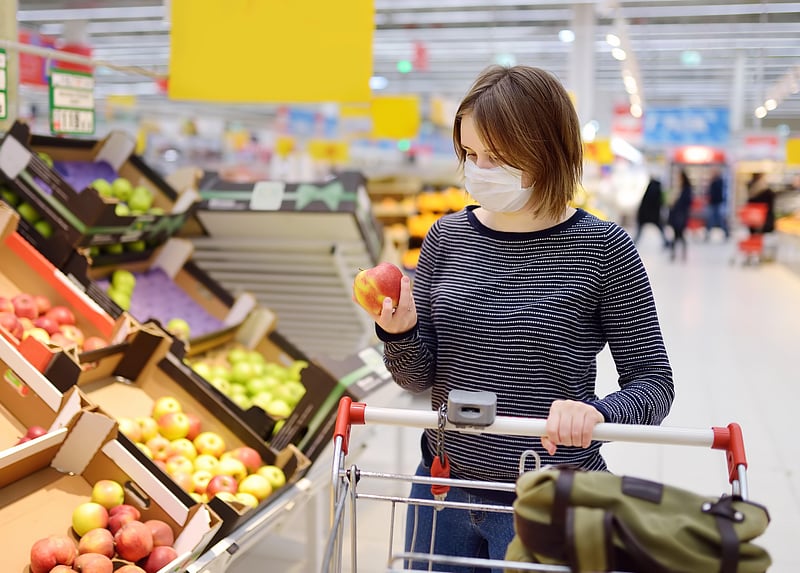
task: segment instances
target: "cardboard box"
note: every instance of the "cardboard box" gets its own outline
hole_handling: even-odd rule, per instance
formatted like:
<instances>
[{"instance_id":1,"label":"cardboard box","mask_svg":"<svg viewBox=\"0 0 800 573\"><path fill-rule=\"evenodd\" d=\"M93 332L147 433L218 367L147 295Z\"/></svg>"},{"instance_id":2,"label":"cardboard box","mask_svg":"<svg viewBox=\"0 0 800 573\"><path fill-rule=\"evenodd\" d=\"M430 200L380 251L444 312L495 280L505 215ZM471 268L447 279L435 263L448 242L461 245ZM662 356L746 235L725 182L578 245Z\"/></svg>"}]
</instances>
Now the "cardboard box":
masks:
<instances>
[{"instance_id":1,"label":"cardboard box","mask_svg":"<svg viewBox=\"0 0 800 573\"><path fill-rule=\"evenodd\" d=\"M383 248L383 229L373 216L364 176L358 172L341 172L329 180L297 183L287 183L280 181L239 182L226 180L220 172L205 171L199 178L197 186L201 199L194 214L203 232L213 237L266 237L284 240L306 239L313 233L314 238L341 241L359 241L364 243L372 259L377 262Z\"/></svg>"},{"instance_id":2,"label":"cardboard box","mask_svg":"<svg viewBox=\"0 0 800 573\"><path fill-rule=\"evenodd\" d=\"M221 436L229 449L246 445L258 451L265 463L280 466L287 477L287 484L292 484L301 478L311 463L294 445L277 451L268 447L265 442L239 419L236 414L219 402L213 389L200 386L188 375L188 368L176 357L168 353L171 341L160 329L150 324L145 324L125 344L118 347L97 350L91 360L97 360L97 367L82 373L77 383L89 401L114 418L150 416L155 400L163 396L171 396L177 399L185 411L198 415L202 421L202 430L215 432ZM246 511L242 506L214 498L209 501L209 506L224 522L213 541L254 516L258 509ZM164 471L141 452L136 452L142 463L154 474L178 487ZM52 382L63 391L68 390L75 381L61 380ZM267 505L277 492L263 501L261 506Z\"/></svg>"},{"instance_id":3,"label":"cardboard box","mask_svg":"<svg viewBox=\"0 0 800 573\"><path fill-rule=\"evenodd\" d=\"M47 136L33 135L25 124L16 122L0 144L0 170L13 190L22 200L31 204L43 218L53 226L54 235L70 246L131 244L143 241L149 249L162 243L178 231L187 218L197 199L196 191L190 189L180 195L164 179L146 165L141 158L134 154L135 140L124 132L113 132L102 140L80 140ZM105 199L90 185L91 181L67 175L68 168L86 163L101 164L111 177L125 177L134 186L146 186L154 196L153 206L161 209L164 214L116 215L116 200ZM56 164L52 168L40 157L39 153L46 153ZM45 250L48 244L37 244L46 255L63 256L63 252L49 253ZM66 179L71 179L79 188L74 187Z\"/></svg>"},{"instance_id":4,"label":"cardboard box","mask_svg":"<svg viewBox=\"0 0 800 573\"><path fill-rule=\"evenodd\" d=\"M116 429L114 421L101 413L82 410L66 426L25 444L0 452L0 535L4 540L3 571L28 572L31 546L38 540L49 535L62 535L77 539L71 529L71 515L76 506L90 499L93 484L102 479L111 479L123 485L126 491L126 502L139 508L143 520L160 519L169 524L175 533L178 558L160 571L166 573L184 571L208 545L220 526L219 518L205 505L178 499L173 492L134 457L128 449L115 439Z\"/></svg>"},{"instance_id":5,"label":"cardboard box","mask_svg":"<svg viewBox=\"0 0 800 573\"><path fill-rule=\"evenodd\" d=\"M28 242L15 232L18 215L7 205L0 203L0 295L9 298L21 292L46 296L53 306L62 305L72 309L76 319L76 325L86 337L98 336L110 341L120 340L126 336L130 326L127 314L113 319ZM43 372L54 367L53 360L59 360L60 368L68 368L66 359L75 353L64 354L59 350L30 336L20 341L11 333L0 326L0 335L11 343L38 369ZM72 369L79 370L77 360L73 358Z\"/></svg>"},{"instance_id":6,"label":"cardboard box","mask_svg":"<svg viewBox=\"0 0 800 573\"><path fill-rule=\"evenodd\" d=\"M256 305L255 296L245 292L234 296L215 281L191 260L194 245L186 239L171 238L148 258L142 261L104 266L92 264L81 253L76 253L63 268L66 275L113 317L123 314L123 309L108 296L107 291L113 271L120 269L127 270L135 274L137 279L128 313L140 323L156 320L165 326L173 318L183 318L190 326L190 345L240 324Z\"/></svg>"},{"instance_id":7,"label":"cardboard box","mask_svg":"<svg viewBox=\"0 0 800 573\"><path fill-rule=\"evenodd\" d=\"M313 463L332 441L338 403L341 397L347 396L356 401L365 401L371 392L393 381L392 376L385 367L382 356L383 350L382 345L378 344L364 349L357 353L342 360L325 357L317 360L338 382L326 393L308 393L298 404L293 413L269 444L274 448L282 448L293 442Z\"/></svg>"},{"instance_id":8,"label":"cardboard box","mask_svg":"<svg viewBox=\"0 0 800 573\"><path fill-rule=\"evenodd\" d=\"M337 384L336 378L274 330L276 324L274 314L262 307L257 307L242 324L238 329L224 332L220 335L201 344L193 344L187 356L193 364L200 361L215 362L224 362L225 356L232 348L241 347L258 352L267 362L287 367L300 360L308 364L300 373L300 380L306 391L303 400L315 404L321 404L323 400ZM244 411L193 369L190 375L201 381L224 402L237 411L250 428L267 441L272 440L273 430L278 420L257 406L253 406Z\"/></svg>"}]
</instances>

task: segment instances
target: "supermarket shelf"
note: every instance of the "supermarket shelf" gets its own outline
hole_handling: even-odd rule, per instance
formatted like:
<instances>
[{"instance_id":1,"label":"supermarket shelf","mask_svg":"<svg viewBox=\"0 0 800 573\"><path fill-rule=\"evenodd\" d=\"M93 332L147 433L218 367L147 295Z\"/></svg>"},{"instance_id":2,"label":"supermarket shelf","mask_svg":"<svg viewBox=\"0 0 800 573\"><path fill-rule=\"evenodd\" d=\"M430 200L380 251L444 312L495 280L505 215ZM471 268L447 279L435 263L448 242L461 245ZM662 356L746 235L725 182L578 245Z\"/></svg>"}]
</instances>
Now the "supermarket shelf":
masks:
<instances>
[{"instance_id":1,"label":"supermarket shelf","mask_svg":"<svg viewBox=\"0 0 800 573\"><path fill-rule=\"evenodd\" d=\"M374 262L363 242L306 239L219 237L198 237L192 239L195 249L193 256L198 265L215 280L233 293L249 292L264 306L271 309L278 316L278 328L280 332L309 355L327 355L335 358L349 355L370 344L374 336L372 321L352 302L352 282L359 269L373 266Z\"/></svg>"}]
</instances>

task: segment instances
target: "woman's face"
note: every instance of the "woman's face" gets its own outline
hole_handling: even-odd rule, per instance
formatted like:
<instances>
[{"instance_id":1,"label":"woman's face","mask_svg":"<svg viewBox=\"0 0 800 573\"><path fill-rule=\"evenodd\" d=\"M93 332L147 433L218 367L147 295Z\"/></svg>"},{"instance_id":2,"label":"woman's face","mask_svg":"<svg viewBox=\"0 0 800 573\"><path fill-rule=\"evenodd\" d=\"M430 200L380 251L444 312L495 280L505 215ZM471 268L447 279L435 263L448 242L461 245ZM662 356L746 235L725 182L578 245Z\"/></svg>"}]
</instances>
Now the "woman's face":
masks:
<instances>
[{"instance_id":1,"label":"woman's face","mask_svg":"<svg viewBox=\"0 0 800 573\"><path fill-rule=\"evenodd\" d=\"M460 133L461 145L465 152L467 161L472 161L479 168L486 169L498 166L503 164L487 147L480 138L476 130L474 122L470 114L462 116L460 128ZM522 187L529 187L532 183L532 179L528 174L523 172L522 179Z\"/></svg>"}]
</instances>

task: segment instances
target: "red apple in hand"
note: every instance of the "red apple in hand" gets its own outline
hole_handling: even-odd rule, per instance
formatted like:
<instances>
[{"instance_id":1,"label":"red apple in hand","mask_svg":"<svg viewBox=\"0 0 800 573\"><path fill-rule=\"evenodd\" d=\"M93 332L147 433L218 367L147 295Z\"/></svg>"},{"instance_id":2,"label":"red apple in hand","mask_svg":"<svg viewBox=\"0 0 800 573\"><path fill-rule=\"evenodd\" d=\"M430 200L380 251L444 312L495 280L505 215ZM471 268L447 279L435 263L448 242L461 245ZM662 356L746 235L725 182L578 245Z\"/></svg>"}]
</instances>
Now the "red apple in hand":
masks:
<instances>
[{"instance_id":1,"label":"red apple in hand","mask_svg":"<svg viewBox=\"0 0 800 573\"><path fill-rule=\"evenodd\" d=\"M65 536L50 536L35 542L31 548L30 555L30 565L31 573L48 573L58 565L64 565L71 566L78 554L77 548L72 540Z\"/></svg>"},{"instance_id":2,"label":"red apple in hand","mask_svg":"<svg viewBox=\"0 0 800 573\"><path fill-rule=\"evenodd\" d=\"M359 271L354 280L353 287L354 300L363 308L374 315L380 315L384 299L388 297L392 299L392 306L396 307L399 301L402 272L395 264L384 262L372 268Z\"/></svg>"}]
</instances>

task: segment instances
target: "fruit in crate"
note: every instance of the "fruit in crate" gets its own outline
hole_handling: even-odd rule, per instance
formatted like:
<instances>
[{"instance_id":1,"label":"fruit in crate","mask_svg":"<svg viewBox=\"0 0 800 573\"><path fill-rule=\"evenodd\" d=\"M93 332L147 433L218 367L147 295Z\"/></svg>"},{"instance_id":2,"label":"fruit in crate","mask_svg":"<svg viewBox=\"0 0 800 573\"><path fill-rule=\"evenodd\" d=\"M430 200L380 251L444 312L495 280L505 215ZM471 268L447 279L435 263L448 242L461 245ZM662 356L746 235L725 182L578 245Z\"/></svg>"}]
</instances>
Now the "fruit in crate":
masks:
<instances>
[{"instance_id":1,"label":"fruit in crate","mask_svg":"<svg viewBox=\"0 0 800 573\"><path fill-rule=\"evenodd\" d=\"M108 510L123 504L124 500L124 489L118 482L111 480L104 479L96 482L93 487L91 495L91 501L101 505Z\"/></svg>"},{"instance_id":2,"label":"fruit in crate","mask_svg":"<svg viewBox=\"0 0 800 573\"><path fill-rule=\"evenodd\" d=\"M361 270L356 274L353 285L353 292L354 300L363 308L372 314L377 315L381 313L384 298L391 298L393 307L397 307L400 294L400 284L403 273L395 264L384 262L372 268Z\"/></svg>"},{"instance_id":3,"label":"fruit in crate","mask_svg":"<svg viewBox=\"0 0 800 573\"><path fill-rule=\"evenodd\" d=\"M28 428L25 433L17 442L17 444L25 443L26 442L39 437L48 433L47 429L41 426L35 425Z\"/></svg>"},{"instance_id":4,"label":"fruit in crate","mask_svg":"<svg viewBox=\"0 0 800 573\"><path fill-rule=\"evenodd\" d=\"M48 573L58 565L72 566L78 554L77 548L74 542L69 537L63 536L50 536L38 540L32 545L30 553L30 565L31 573Z\"/></svg>"},{"instance_id":5,"label":"fruit in crate","mask_svg":"<svg viewBox=\"0 0 800 573\"><path fill-rule=\"evenodd\" d=\"M99 554L110 558L114 558L115 550L113 534L106 528L96 528L85 533L80 539L78 545L78 554Z\"/></svg>"},{"instance_id":6,"label":"fruit in crate","mask_svg":"<svg viewBox=\"0 0 800 573\"><path fill-rule=\"evenodd\" d=\"M190 338L190 327L187 321L181 318L171 318L166 325L166 330L174 336L184 341L188 341Z\"/></svg>"},{"instance_id":7,"label":"fruit in crate","mask_svg":"<svg viewBox=\"0 0 800 573\"><path fill-rule=\"evenodd\" d=\"M153 535L149 528L143 523L139 521L131 521L118 530L114 536L117 554L123 559L134 562L147 557L153 549Z\"/></svg>"},{"instance_id":8,"label":"fruit in crate","mask_svg":"<svg viewBox=\"0 0 800 573\"><path fill-rule=\"evenodd\" d=\"M109 519L108 510L103 506L94 502L86 502L77 506L74 510L72 516L72 525L73 529L78 536L81 536L93 529L100 528L105 528L108 524Z\"/></svg>"},{"instance_id":9,"label":"fruit in crate","mask_svg":"<svg viewBox=\"0 0 800 573\"><path fill-rule=\"evenodd\" d=\"M120 177L111 182L111 185L113 196L122 201L127 201L131 196L133 191L133 187L130 181L122 177Z\"/></svg>"},{"instance_id":10,"label":"fruit in crate","mask_svg":"<svg viewBox=\"0 0 800 573\"><path fill-rule=\"evenodd\" d=\"M74 563L75 570L81 573L112 573L114 565L111 559L107 556L95 553L86 553L78 556Z\"/></svg>"},{"instance_id":11,"label":"fruit in crate","mask_svg":"<svg viewBox=\"0 0 800 573\"><path fill-rule=\"evenodd\" d=\"M301 380L302 372L308 365L306 361L296 360L287 366L268 361L260 352L248 349L241 346L235 346L228 349L209 354L191 363L191 368L243 410L255 405L275 418L284 418L288 416L303 396L306 390Z\"/></svg>"}]
</instances>

